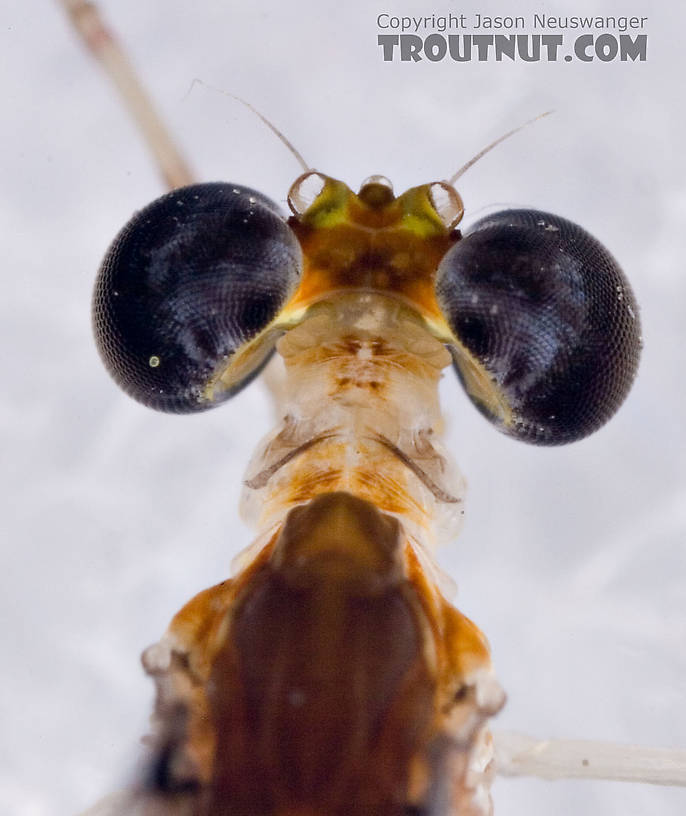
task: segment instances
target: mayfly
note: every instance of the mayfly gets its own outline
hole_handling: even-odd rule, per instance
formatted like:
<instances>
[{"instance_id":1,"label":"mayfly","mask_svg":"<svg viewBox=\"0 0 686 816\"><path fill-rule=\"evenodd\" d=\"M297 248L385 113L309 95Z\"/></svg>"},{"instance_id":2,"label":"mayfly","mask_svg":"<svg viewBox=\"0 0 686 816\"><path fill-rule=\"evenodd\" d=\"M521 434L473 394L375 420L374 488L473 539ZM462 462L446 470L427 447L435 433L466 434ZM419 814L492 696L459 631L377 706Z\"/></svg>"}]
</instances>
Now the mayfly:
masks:
<instances>
[{"instance_id":1,"label":"mayfly","mask_svg":"<svg viewBox=\"0 0 686 816\"><path fill-rule=\"evenodd\" d=\"M145 783L116 806L121 813L218 814L488 814L494 750L487 723L505 702L482 633L444 599L431 555L438 540L455 536L462 516L462 480L441 444L437 382L451 363L476 407L507 434L538 444L559 444L580 438L599 428L618 408L633 381L640 348L639 314L628 283L611 255L583 229L559 217L531 210L507 210L481 220L463 237L457 228L464 208L452 181L417 186L397 197L384 177L370 177L355 195L344 183L307 168L290 189L288 221L262 193L234 184L194 184L144 104L142 113L172 191L137 214L117 237L103 263L96 287L94 310L98 345L110 373L129 394L151 407L174 412L202 411L229 398L252 380L276 350L286 367L283 420L248 467L244 505L260 532L236 576L200 594L182 609L159 644L146 651L144 661L158 688L153 754ZM125 67L90 6L72 3L93 45L121 80Z\"/></svg>"}]
</instances>

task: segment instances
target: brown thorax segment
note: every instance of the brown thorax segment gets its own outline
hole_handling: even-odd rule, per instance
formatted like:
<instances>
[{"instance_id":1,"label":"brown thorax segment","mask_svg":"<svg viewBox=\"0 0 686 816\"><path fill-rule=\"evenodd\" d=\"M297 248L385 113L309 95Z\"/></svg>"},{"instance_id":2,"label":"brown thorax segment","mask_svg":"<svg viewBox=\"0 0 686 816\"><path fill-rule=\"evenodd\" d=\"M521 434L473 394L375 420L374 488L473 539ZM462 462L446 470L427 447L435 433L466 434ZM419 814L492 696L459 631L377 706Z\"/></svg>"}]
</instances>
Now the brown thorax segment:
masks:
<instances>
[{"instance_id":1,"label":"brown thorax segment","mask_svg":"<svg viewBox=\"0 0 686 816\"><path fill-rule=\"evenodd\" d=\"M295 509L257 559L234 579L197 595L174 619L162 643L145 653L146 669L157 678L161 731L156 740L169 772L157 776L173 780L179 772L194 816L229 814L272 816L303 814L402 816L408 806L423 806L449 788L450 801L464 804L464 813L478 814L489 780L490 744L484 723L503 703L503 696L492 674L487 643L477 628L445 601L424 573L398 522L367 502L345 493L330 493ZM169 729L170 711L179 712L173 722L183 721L183 735ZM229 811L219 803L232 802Z\"/></svg>"}]
</instances>

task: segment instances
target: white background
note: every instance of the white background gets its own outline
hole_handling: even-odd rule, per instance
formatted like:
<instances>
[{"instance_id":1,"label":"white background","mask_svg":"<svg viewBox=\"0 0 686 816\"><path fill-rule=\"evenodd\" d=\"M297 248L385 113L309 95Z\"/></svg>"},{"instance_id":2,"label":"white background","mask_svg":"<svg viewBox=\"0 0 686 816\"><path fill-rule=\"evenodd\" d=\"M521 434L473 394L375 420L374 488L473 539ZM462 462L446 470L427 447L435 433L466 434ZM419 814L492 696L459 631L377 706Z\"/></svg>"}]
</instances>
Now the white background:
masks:
<instances>
[{"instance_id":1,"label":"white background","mask_svg":"<svg viewBox=\"0 0 686 816\"><path fill-rule=\"evenodd\" d=\"M558 112L513 138L475 166L460 182L469 224L485 205L530 205L578 220L605 243L623 264L642 307L645 348L636 387L617 417L596 436L568 448L538 449L499 436L476 412L447 372L443 390L450 446L469 481L466 528L459 540L439 554L442 563L458 582L458 605L486 631L509 703L495 725L545 736L592 738L683 748L686 738L686 506L684 350L686 318L683 62L684 7L628 2L518 4L517 13L649 15L647 63L383 63L377 43L377 13L515 13L513 5L341 2L251 3L119 0L102 4L202 179L245 183L281 202L300 168L271 133L242 106L219 94L187 88L196 77L246 98L283 129L311 165L356 186L370 173L388 174L397 189L445 177L500 133L551 107ZM260 383L215 412L193 417L160 416L128 400L110 381L93 350L89 315L92 281L107 244L132 213L163 190L130 122L54 4L4 4L1 47L3 284L0 311L3 540L0 603L3 638L0 683L0 813L21 816L71 814L126 782L152 701L152 685L137 664L140 651L160 636L172 614L195 592L227 576L232 555L252 539L236 512L243 467L273 418ZM497 816L520 814L683 814L686 794L679 790L604 783L499 780L494 789Z\"/></svg>"}]
</instances>

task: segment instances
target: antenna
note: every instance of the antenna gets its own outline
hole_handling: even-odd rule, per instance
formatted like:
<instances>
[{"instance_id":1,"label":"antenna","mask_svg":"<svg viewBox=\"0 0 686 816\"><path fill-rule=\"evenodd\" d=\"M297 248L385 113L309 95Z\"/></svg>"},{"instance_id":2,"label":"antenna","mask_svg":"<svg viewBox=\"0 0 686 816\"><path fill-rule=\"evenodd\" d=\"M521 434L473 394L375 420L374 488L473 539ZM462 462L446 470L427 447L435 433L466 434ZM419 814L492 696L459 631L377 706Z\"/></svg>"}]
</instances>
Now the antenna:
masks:
<instances>
[{"instance_id":1,"label":"antenna","mask_svg":"<svg viewBox=\"0 0 686 816\"><path fill-rule=\"evenodd\" d=\"M221 94L237 101L246 107L255 115L276 135L298 162L305 173L309 172L312 168L307 164L302 156L282 132L258 110L251 104L242 98L234 94L217 87L213 86L198 78L194 78L192 82L187 94L188 96L196 85L200 85L211 91Z\"/></svg>"},{"instance_id":2,"label":"antenna","mask_svg":"<svg viewBox=\"0 0 686 816\"><path fill-rule=\"evenodd\" d=\"M521 125L511 130L500 137L484 148L480 151L460 168L446 183L452 187L458 179L474 164L481 158L495 147L524 128L545 117L553 113L553 110L549 110L527 121Z\"/></svg>"}]
</instances>

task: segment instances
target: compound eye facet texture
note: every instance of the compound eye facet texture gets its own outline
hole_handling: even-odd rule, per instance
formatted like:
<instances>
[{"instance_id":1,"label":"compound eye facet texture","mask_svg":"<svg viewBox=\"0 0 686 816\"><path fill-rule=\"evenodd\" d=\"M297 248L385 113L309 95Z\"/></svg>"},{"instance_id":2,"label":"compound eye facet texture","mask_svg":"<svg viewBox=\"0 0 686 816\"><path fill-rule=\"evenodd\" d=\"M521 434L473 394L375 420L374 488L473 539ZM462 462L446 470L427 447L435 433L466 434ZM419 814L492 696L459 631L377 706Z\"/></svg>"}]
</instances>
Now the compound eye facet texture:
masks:
<instances>
[{"instance_id":1,"label":"compound eye facet texture","mask_svg":"<svg viewBox=\"0 0 686 816\"><path fill-rule=\"evenodd\" d=\"M233 395L256 375L271 352L276 338L262 344L235 378L220 375L230 368L233 356L268 327L296 288L301 275L301 250L296 238L279 213L277 206L262 194L245 187L223 183L206 183L180 188L161 197L136 214L118 235L105 257L97 278L93 303L93 320L97 347L111 375L130 396L154 409L180 413L207 409ZM220 385L207 389L214 381Z\"/></svg>"},{"instance_id":2,"label":"compound eye facet texture","mask_svg":"<svg viewBox=\"0 0 686 816\"><path fill-rule=\"evenodd\" d=\"M436 296L457 341L453 350L456 369L469 394L467 367L481 367L498 397L493 402L471 392L473 403L501 430L516 438L537 444L556 445L583 438L603 425L618 409L630 389L637 368L641 345L638 307L628 282L613 256L585 230L564 218L533 210L502 211L480 220L444 257L437 270ZM504 404L508 411L496 412L492 405Z\"/></svg>"}]
</instances>

